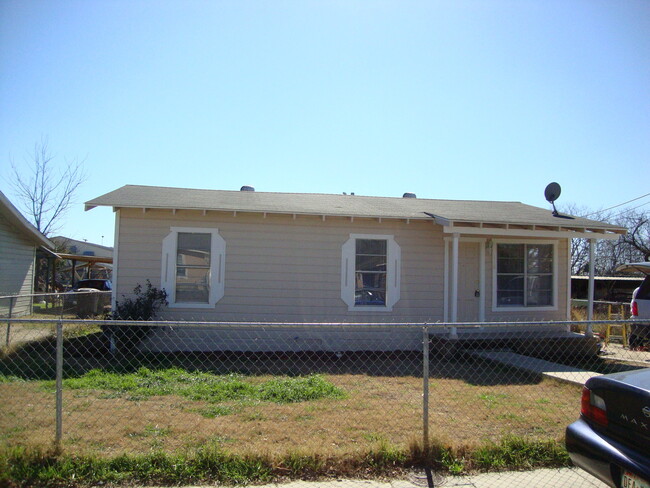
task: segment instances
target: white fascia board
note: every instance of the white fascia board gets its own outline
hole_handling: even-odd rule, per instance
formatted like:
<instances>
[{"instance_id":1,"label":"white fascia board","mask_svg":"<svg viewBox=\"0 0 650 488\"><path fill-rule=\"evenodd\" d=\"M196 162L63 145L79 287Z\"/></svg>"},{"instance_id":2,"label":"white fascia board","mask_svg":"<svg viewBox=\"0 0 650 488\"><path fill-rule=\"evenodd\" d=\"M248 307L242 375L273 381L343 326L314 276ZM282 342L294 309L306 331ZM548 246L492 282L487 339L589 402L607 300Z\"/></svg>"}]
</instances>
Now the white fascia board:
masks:
<instances>
[{"instance_id":1,"label":"white fascia board","mask_svg":"<svg viewBox=\"0 0 650 488\"><path fill-rule=\"evenodd\" d=\"M566 238L579 238L609 240L615 240L619 238L621 234L613 233L581 232L577 232L562 230L557 231L541 230L494 228L464 227L449 225L443 227L443 233L451 233L513 237Z\"/></svg>"},{"instance_id":2,"label":"white fascia board","mask_svg":"<svg viewBox=\"0 0 650 488\"><path fill-rule=\"evenodd\" d=\"M435 223L444 227L445 226L453 226L453 222L450 220L446 218L428 212L424 212L428 217L432 218Z\"/></svg>"},{"instance_id":3,"label":"white fascia board","mask_svg":"<svg viewBox=\"0 0 650 488\"><path fill-rule=\"evenodd\" d=\"M444 227L449 227L453 225L453 222L441 217L434 217L434 221L435 223Z\"/></svg>"},{"instance_id":4,"label":"white fascia board","mask_svg":"<svg viewBox=\"0 0 650 488\"><path fill-rule=\"evenodd\" d=\"M416 220L426 221L431 219L429 217L407 216L401 216L359 215L340 214L319 212L283 211L254 209L210 208L202 208L174 206L148 205L145 207L141 205L99 205L85 204L85 211L91 210L99 206L106 206L113 207L114 212L118 208L141 209L143 212L151 210L166 210L175 213L181 210L186 211L200 211L205 216L207 212L222 212L238 214L242 213L251 214L262 214L266 218L267 215L283 215L292 217L295 220L297 216L314 216L324 221L328 218L341 218L354 220L355 219L376 219L380 221L389 220L405 221L406 222ZM449 223L446 219L436 218L436 224L445 225Z\"/></svg>"}]
</instances>

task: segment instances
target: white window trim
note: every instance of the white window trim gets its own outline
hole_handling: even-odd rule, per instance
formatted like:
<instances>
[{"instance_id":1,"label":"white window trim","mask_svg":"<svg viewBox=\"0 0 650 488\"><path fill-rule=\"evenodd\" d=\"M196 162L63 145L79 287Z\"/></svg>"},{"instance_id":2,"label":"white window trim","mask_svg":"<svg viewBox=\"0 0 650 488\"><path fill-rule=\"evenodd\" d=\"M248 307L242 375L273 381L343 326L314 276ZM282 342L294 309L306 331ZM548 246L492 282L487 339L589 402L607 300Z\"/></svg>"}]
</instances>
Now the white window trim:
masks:
<instances>
[{"instance_id":1,"label":"white window trim","mask_svg":"<svg viewBox=\"0 0 650 488\"><path fill-rule=\"evenodd\" d=\"M492 312L517 312L554 311L558 310L558 260L558 241L540 240L495 239L492 254ZM553 246L553 292L552 296L553 304L548 306L527 307L519 306L516 307L504 306L499 307L497 299L497 261L498 253L497 244L544 244Z\"/></svg>"},{"instance_id":2,"label":"white window trim","mask_svg":"<svg viewBox=\"0 0 650 488\"><path fill-rule=\"evenodd\" d=\"M225 241L219 234L216 228L171 227L170 232L162 241L162 258L161 281L162 287L167 291L169 304L169 308L194 308L201 309L214 308L217 302L224 296L225 288L224 280L225 274ZM210 291L207 303L197 303L175 302L176 270L176 258L178 238L178 233L202 233L211 235Z\"/></svg>"},{"instance_id":3,"label":"white window trim","mask_svg":"<svg viewBox=\"0 0 650 488\"><path fill-rule=\"evenodd\" d=\"M341 298L348 306L348 311L379 312L392 312L393 306L400 300L401 265L401 248L395 241L393 235L359 234L350 234L349 239L342 245L341 278ZM387 248L386 304L382 306L355 305L355 279L356 239L364 239L387 240Z\"/></svg>"}]
</instances>

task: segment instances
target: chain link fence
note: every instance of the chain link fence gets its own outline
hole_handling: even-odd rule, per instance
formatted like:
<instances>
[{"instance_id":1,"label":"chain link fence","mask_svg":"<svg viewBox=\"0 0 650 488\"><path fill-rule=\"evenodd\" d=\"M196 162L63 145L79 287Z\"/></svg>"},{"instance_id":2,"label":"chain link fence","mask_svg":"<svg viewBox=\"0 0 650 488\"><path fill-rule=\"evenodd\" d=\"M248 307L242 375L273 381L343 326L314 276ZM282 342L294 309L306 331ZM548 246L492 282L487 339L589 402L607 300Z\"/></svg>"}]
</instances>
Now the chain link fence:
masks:
<instances>
[{"instance_id":1,"label":"chain link fence","mask_svg":"<svg viewBox=\"0 0 650 488\"><path fill-rule=\"evenodd\" d=\"M56 447L60 452L105 459L153 454L185 457L210 450L245 460L255 459L266 466L265 476L246 478L254 483L313 479L395 478L411 484L399 486L480 486L521 486L527 470L535 469L538 486L560 486L570 471L572 486L601 486L587 475L571 469L563 445L564 428L579 416L582 384L589 376L649 366L650 354L644 347L629 348L629 320L479 324L314 324L171 322L103 320L99 297L89 304L67 294L49 297L45 306L33 296L38 317L2 318L5 332L0 355L0 449ZM87 304L95 318L79 319L74 315L85 315ZM226 484L238 481L224 478Z\"/></svg>"}]
</instances>

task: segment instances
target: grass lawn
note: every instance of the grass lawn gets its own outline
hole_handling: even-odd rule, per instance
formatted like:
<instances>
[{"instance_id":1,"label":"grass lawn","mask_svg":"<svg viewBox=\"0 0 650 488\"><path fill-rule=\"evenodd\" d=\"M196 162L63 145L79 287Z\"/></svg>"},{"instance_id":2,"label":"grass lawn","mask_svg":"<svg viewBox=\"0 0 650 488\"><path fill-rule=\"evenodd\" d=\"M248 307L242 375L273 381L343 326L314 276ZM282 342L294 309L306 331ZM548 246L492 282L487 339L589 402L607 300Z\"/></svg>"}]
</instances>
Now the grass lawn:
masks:
<instances>
[{"instance_id":1,"label":"grass lawn","mask_svg":"<svg viewBox=\"0 0 650 488\"><path fill-rule=\"evenodd\" d=\"M418 353L298 354L190 354L110 356L104 336L94 327L75 326L65 333L62 454L48 455L55 435L54 338L27 325L13 330L30 338L0 352L0 470L9 473L0 482L24 479L35 485L49 486L83 478L90 484L102 481L180 483L211 480L246 482L325 475L372 476L424 462L450 472L566 465L568 459L561 445L565 427L578 417L581 388L469 358L447 361L433 357L431 361L429 428L433 448L425 462L422 451L422 357Z\"/></svg>"},{"instance_id":2,"label":"grass lawn","mask_svg":"<svg viewBox=\"0 0 650 488\"><path fill-rule=\"evenodd\" d=\"M63 412L64 451L108 455L157 451L179 452L207 445L219 446L233 453L264 453L278 457L297 451L325 456L346 456L384 445L406 450L422 436L422 378L409 374L385 375L356 371L354 365L338 363L332 372L297 376L239 373L242 364L232 364L235 373L196 371L175 367L135 367L128 371L90 370L64 379ZM561 440L565 426L578 416L580 387L515 373L483 363L463 362L432 362L432 378L430 382L430 432L433 439L456 449L465 449L513 435L527 438ZM6 374L0 386L0 446L41 446L51 443L55 429L53 380L27 380ZM392 358L398 370L419 368L412 357ZM408 359L409 365L396 364Z\"/></svg>"}]
</instances>

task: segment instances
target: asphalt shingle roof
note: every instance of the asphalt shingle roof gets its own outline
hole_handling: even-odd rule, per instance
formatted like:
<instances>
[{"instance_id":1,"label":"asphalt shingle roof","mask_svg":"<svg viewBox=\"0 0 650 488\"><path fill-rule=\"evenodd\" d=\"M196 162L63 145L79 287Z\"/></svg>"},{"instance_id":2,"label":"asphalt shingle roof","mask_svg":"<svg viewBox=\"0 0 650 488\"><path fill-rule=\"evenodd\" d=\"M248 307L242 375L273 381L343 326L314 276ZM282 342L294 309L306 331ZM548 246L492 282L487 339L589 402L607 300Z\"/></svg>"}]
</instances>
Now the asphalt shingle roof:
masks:
<instances>
[{"instance_id":1,"label":"asphalt shingle roof","mask_svg":"<svg viewBox=\"0 0 650 488\"><path fill-rule=\"evenodd\" d=\"M452 200L329 194L287 193L190 189L131 185L127 185L85 203L87 209L102 206L159 209L184 209L317 215L397 219L430 219L434 216L458 223L481 223L534 225L569 228L585 228L604 231L621 232L622 228L608 224L579 217L554 216L550 210L515 202L492 201Z\"/></svg>"}]
</instances>

